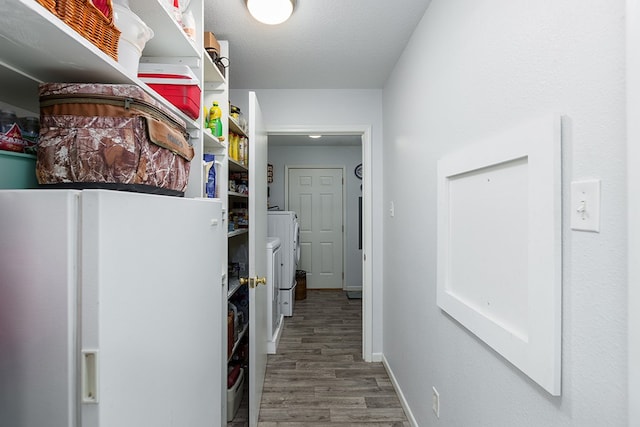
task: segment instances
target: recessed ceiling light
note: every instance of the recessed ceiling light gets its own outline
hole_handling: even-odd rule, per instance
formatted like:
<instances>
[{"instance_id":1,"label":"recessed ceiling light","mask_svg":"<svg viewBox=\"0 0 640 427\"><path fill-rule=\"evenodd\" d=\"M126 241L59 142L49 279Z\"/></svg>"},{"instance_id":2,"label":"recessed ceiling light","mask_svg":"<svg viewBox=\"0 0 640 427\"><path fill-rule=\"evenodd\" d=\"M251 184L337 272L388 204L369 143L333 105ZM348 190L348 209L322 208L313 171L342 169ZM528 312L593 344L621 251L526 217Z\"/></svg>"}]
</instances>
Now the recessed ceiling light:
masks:
<instances>
[{"instance_id":1,"label":"recessed ceiling light","mask_svg":"<svg viewBox=\"0 0 640 427\"><path fill-rule=\"evenodd\" d=\"M310 138L317 139L322 137L322 135L309 135Z\"/></svg>"}]
</instances>

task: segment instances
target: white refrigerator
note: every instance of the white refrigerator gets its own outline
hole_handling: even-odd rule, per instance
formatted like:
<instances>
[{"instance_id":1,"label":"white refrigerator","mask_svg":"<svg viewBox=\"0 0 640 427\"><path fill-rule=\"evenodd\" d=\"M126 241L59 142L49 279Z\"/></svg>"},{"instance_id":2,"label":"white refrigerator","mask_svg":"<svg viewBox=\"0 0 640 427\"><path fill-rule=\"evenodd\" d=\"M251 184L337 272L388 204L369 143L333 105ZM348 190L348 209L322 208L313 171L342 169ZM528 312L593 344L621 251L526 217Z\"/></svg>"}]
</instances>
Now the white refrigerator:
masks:
<instances>
[{"instance_id":1,"label":"white refrigerator","mask_svg":"<svg viewBox=\"0 0 640 427\"><path fill-rule=\"evenodd\" d=\"M220 252L223 227L220 202L100 190L17 190L0 192L0 404L1 424L13 427L57 426L65 427L218 426L221 418L221 269Z\"/></svg>"}]
</instances>

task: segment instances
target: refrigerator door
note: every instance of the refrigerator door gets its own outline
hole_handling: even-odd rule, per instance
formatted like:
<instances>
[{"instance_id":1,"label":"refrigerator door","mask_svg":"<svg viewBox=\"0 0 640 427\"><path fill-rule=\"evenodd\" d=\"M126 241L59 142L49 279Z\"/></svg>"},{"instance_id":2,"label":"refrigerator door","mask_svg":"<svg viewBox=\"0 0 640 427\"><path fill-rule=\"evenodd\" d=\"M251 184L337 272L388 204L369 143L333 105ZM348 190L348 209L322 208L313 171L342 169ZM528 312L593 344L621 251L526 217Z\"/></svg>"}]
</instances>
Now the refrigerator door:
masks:
<instances>
[{"instance_id":1,"label":"refrigerator door","mask_svg":"<svg viewBox=\"0 0 640 427\"><path fill-rule=\"evenodd\" d=\"M223 227L220 202L215 200L177 198L162 196L96 190L82 192L82 311L81 402L83 426L122 427L211 426L221 419L221 330L219 319L221 276L220 252Z\"/></svg>"},{"instance_id":2,"label":"refrigerator door","mask_svg":"<svg viewBox=\"0 0 640 427\"><path fill-rule=\"evenodd\" d=\"M0 314L0 424L15 427L50 426L72 427L77 425L76 403L76 344L77 222L79 191L36 190L20 191L0 191Z\"/></svg>"}]
</instances>

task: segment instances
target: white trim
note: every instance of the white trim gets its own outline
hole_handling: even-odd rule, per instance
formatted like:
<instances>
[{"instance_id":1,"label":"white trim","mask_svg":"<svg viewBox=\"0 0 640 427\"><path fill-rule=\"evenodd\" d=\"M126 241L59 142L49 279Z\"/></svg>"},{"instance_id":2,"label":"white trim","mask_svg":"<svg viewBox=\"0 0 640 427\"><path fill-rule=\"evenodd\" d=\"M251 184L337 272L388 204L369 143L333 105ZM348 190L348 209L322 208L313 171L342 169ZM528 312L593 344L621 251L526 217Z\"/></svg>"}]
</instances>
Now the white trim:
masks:
<instances>
[{"instance_id":1,"label":"white trim","mask_svg":"<svg viewBox=\"0 0 640 427\"><path fill-rule=\"evenodd\" d=\"M345 287L346 263L347 250L346 245L347 245L346 232L347 229L346 224L346 212L347 208L346 189L346 165L331 165L327 166L323 165L285 165L284 201L284 210L290 210L288 197L289 189L289 173L291 169L333 169L342 171L342 228L343 228L341 241L342 239L342 289L346 291Z\"/></svg>"},{"instance_id":2,"label":"white trim","mask_svg":"<svg viewBox=\"0 0 640 427\"><path fill-rule=\"evenodd\" d=\"M384 358L384 357L383 353L379 353L375 352L377 353L372 353L372 362L383 362Z\"/></svg>"},{"instance_id":3,"label":"white trim","mask_svg":"<svg viewBox=\"0 0 640 427\"><path fill-rule=\"evenodd\" d=\"M627 101L626 121L627 125L627 193L628 209L627 216L628 238L627 259L628 277L627 281L628 291L628 353L627 358L628 380L628 426L635 426L640 425L640 406L636 403L640 402L640 368L637 362L640 358L640 265L630 260L637 260L640 256L640 228L636 221L628 220L640 216L640 169L636 166L640 165L640 148L637 144L640 140L640 122L636 119L640 114L640 51L640 0L627 0L626 8L627 30L626 54Z\"/></svg>"},{"instance_id":4,"label":"white trim","mask_svg":"<svg viewBox=\"0 0 640 427\"><path fill-rule=\"evenodd\" d=\"M373 165L372 152L371 125L333 126L319 126L307 125L303 126L289 125L281 126L267 127L267 134L293 134L320 133L328 135L362 135L363 187L363 284L362 288L363 316L363 359L368 362L372 362L373 356L372 352L373 342L373 300L372 295L373 261L372 239L373 235L372 220L373 209L372 192L372 170ZM381 312L375 315L382 316Z\"/></svg>"},{"instance_id":5,"label":"white trim","mask_svg":"<svg viewBox=\"0 0 640 427\"><path fill-rule=\"evenodd\" d=\"M382 354L382 363L385 368L398 397L400 401L406 416L412 427L417 427L419 426L416 419L413 414L408 403L390 366L386 358Z\"/></svg>"},{"instance_id":6,"label":"white trim","mask_svg":"<svg viewBox=\"0 0 640 427\"><path fill-rule=\"evenodd\" d=\"M373 164L372 151L371 126L363 127L362 142L363 182L363 292L363 359L368 362L372 361L373 343L373 266L374 262L373 255L373 229L372 216L373 212L372 173ZM376 314L382 317L382 311ZM382 263L381 259L375 262ZM365 259L368 253L369 259Z\"/></svg>"}]
</instances>

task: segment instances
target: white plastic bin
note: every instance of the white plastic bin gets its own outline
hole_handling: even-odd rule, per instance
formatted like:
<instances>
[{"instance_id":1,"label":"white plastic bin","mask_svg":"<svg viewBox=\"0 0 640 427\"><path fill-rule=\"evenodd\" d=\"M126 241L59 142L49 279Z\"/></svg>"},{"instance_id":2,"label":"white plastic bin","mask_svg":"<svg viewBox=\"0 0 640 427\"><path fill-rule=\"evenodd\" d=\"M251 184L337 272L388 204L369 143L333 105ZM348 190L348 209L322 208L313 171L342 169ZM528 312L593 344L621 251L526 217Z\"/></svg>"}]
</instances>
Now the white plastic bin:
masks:
<instances>
[{"instance_id":1,"label":"white plastic bin","mask_svg":"<svg viewBox=\"0 0 640 427\"><path fill-rule=\"evenodd\" d=\"M231 422L235 416L236 412L237 412L241 402L243 394L244 386L244 369L240 369L240 373L235 383L231 388L227 389L227 422Z\"/></svg>"}]
</instances>

